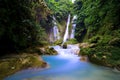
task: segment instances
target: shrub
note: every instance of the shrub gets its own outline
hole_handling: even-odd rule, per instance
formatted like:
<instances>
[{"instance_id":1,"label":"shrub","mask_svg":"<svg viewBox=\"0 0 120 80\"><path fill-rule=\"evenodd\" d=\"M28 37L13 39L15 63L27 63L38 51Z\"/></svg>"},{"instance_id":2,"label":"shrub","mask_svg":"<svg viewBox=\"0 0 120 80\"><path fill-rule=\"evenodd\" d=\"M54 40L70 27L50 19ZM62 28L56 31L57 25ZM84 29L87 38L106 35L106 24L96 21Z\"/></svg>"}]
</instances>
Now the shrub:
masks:
<instances>
[{"instance_id":1,"label":"shrub","mask_svg":"<svg viewBox=\"0 0 120 80\"><path fill-rule=\"evenodd\" d=\"M111 40L110 39L109 44L113 46L120 47L120 38L115 38Z\"/></svg>"},{"instance_id":2,"label":"shrub","mask_svg":"<svg viewBox=\"0 0 120 80\"><path fill-rule=\"evenodd\" d=\"M98 41L102 38L99 36L95 36L93 37L88 41L91 43L98 43Z\"/></svg>"},{"instance_id":3,"label":"shrub","mask_svg":"<svg viewBox=\"0 0 120 80\"><path fill-rule=\"evenodd\" d=\"M76 39L72 38L74 39L70 39L65 43L70 44L74 44L78 43Z\"/></svg>"}]
</instances>

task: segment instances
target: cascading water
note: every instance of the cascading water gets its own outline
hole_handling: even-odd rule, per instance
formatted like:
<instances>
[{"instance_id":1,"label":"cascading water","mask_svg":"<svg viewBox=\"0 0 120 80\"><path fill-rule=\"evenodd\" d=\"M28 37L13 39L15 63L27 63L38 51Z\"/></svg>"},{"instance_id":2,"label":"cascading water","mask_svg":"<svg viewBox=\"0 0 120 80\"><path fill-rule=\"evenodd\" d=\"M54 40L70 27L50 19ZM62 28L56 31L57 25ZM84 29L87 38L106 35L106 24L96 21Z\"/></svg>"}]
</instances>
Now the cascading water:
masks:
<instances>
[{"instance_id":1,"label":"cascading water","mask_svg":"<svg viewBox=\"0 0 120 80\"><path fill-rule=\"evenodd\" d=\"M13 75L9 76L3 80L120 80L120 73L118 72L114 72L113 70L106 67L96 65L89 63L90 62L79 60L82 58L78 56L77 57L78 49L79 51L79 46L77 45L68 45L68 48L67 49L63 49L59 46L53 46L53 47L57 52L58 50L59 55L55 55L49 56L46 55L42 56L43 60L47 62L50 66L50 68L42 70L38 69L39 68L35 69L32 69L24 70Z\"/></svg>"},{"instance_id":2,"label":"cascading water","mask_svg":"<svg viewBox=\"0 0 120 80\"><path fill-rule=\"evenodd\" d=\"M53 41L53 29L50 29L50 32L48 33L49 37L49 42L52 43L53 43L54 39Z\"/></svg>"},{"instance_id":3,"label":"cascading water","mask_svg":"<svg viewBox=\"0 0 120 80\"><path fill-rule=\"evenodd\" d=\"M69 57L67 58L71 57L75 57L76 56L77 57L79 53L80 49L78 44L70 45L71 44L67 45L67 49L60 48L62 47L60 46L53 46L53 47L58 53L61 57Z\"/></svg>"},{"instance_id":4,"label":"cascading water","mask_svg":"<svg viewBox=\"0 0 120 80\"><path fill-rule=\"evenodd\" d=\"M55 41L60 39L60 35L57 25L55 17L53 15L53 19L54 27L53 28L54 40Z\"/></svg>"},{"instance_id":5,"label":"cascading water","mask_svg":"<svg viewBox=\"0 0 120 80\"><path fill-rule=\"evenodd\" d=\"M69 37L69 32L68 34L69 29L70 19L70 13L68 17L67 24L65 34L63 39L63 43L64 45L64 41L65 43Z\"/></svg>"},{"instance_id":6,"label":"cascading water","mask_svg":"<svg viewBox=\"0 0 120 80\"><path fill-rule=\"evenodd\" d=\"M77 18L77 16L74 16L72 20L72 31L71 32L70 39L74 38L75 31L76 25L76 23L74 23Z\"/></svg>"}]
</instances>

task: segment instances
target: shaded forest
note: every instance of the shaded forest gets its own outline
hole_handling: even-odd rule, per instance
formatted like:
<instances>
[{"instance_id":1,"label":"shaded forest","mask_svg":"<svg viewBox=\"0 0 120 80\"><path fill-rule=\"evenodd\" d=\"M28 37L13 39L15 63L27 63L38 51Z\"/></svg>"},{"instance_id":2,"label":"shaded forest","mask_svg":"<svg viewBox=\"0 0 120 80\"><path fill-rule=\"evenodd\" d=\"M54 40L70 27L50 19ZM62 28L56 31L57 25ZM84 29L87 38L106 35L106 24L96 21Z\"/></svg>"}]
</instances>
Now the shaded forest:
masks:
<instances>
[{"instance_id":1,"label":"shaded forest","mask_svg":"<svg viewBox=\"0 0 120 80\"><path fill-rule=\"evenodd\" d=\"M59 53L52 47L49 46L53 45L60 45L60 49L62 50L61 48L67 49L67 45L73 43L78 44L80 49L80 52L76 55L83 56L88 56L88 57L90 61L99 65L102 65L110 67L115 68L120 71L120 0L76 0L73 4L71 0L0 0L0 70L1 68L0 73L0 79L4 79L3 78L20 70L25 69L31 67L39 67L43 68L48 67L47 63L43 61L40 57L42 55L56 55ZM65 32L68 16L68 15L72 15L70 17L70 23L68 33L69 31L69 35L71 34L72 26L73 23L75 24L75 39L67 39L67 42L66 42L61 46ZM58 30L58 32L60 32L61 39L54 42L54 41L50 42L50 37L51 30L55 26L57 26ZM72 23L73 16L77 16L77 19L74 20L76 21ZM52 22L56 21L56 25ZM56 20L54 20L53 18L54 16Z\"/></svg>"},{"instance_id":2,"label":"shaded forest","mask_svg":"<svg viewBox=\"0 0 120 80\"><path fill-rule=\"evenodd\" d=\"M83 52L83 54L92 55L96 54L97 57L98 55L98 60L102 60L104 55L108 58L104 58L110 63L116 64L120 64L119 51L120 53L120 17L119 13L120 9L120 1L118 0L105 0L107 1L99 0L100 1L96 0L95 1L91 0L76 0L74 4L69 0L41 0L22 0L24 1L16 0L11 0L13 1L5 0L0 0L0 28L0 45L1 43L0 49L0 53L4 54L14 52L18 52L27 48L34 45L43 45L49 42L48 38L47 33L52 27L53 26L52 19L53 14L60 23L63 20L67 20L68 14L75 15L77 15L77 20L76 22L77 26L75 35L78 42L84 42L93 43L96 45L95 46L91 48L81 49L81 52Z\"/></svg>"},{"instance_id":3,"label":"shaded forest","mask_svg":"<svg viewBox=\"0 0 120 80\"><path fill-rule=\"evenodd\" d=\"M43 0L11 0L13 1L7 0L0 0L0 53L4 53L2 54L13 51L12 52L21 50L26 48L35 44L41 43L42 41L47 40L45 36L46 34L44 24L48 22L48 18L51 13L50 9L47 6ZM43 23L40 23L41 22ZM49 23L48 24L49 26Z\"/></svg>"},{"instance_id":4,"label":"shaded forest","mask_svg":"<svg viewBox=\"0 0 120 80\"><path fill-rule=\"evenodd\" d=\"M118 0L104 0L106 1L100 0L76 0L74 8L76 13L78 17L77 22L76 35L76 39L81 42L89 42L90 44L94 44L94 46L88 48L82 49L81 48L81 53L84 54L86 54L93 58L92 61L100 64L111 66L110 64L117 66L120 66L120 13L119 15L120 7L120 1ZM99 62L101 62L102 60L102 63L98 63Z\"/></svg>"},{"instance_id":5,"label":"shaded forest","mask_svg":"<svg viewBox=\"0 0 120 80\"><path fill-rule=\"evenodd\" d=\"M53 26L52 20L53 20L52 16L54 15L60 23L62 20L66 20L69 13L72 13L73 5L71 1L69 0L68 1L64 0L51 0L53 1L45 0L22 0L24 1L18 0L11 0L13 1L5 0L0 0L0 17L1 15L0 22L0 26L1 24L0 31L0 45L1 43L0 49L0 53L3 53L0 55L3 55L7 53L18 52L27 48L31 46L37 45L41 45L48 44L49 40L48 38L49 36L47 35L50 30Z\"/></svg>"}]
</instances>

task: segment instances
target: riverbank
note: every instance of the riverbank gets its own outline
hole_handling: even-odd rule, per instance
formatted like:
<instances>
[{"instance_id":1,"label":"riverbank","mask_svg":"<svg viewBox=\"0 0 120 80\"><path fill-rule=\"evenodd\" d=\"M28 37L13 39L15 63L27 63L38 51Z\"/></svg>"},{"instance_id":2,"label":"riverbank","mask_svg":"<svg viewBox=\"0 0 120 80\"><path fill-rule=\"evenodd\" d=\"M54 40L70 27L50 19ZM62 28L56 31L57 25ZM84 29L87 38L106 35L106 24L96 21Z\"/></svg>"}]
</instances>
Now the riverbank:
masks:
<instances>
[{"instance_id":1,"label":"riverbank","mask_svg":"<svg viewBox=\"0 0 120 80\"><path fill-rule=\"evenodd\" d=\"M37 54L30 54L26 53L22 53L20 54L15 54L4 56L4 57L0 59L0 80L1 80L6 77L10 75L15 73L16 72L24 69L33 68L46 68L48 66L46 62L43 61L41 57Z\"/></svg>"},{"instance_id":2,"label":"riverbank","mask_svg":"<svg viewBox=\"0 0 120 80\"><path fill-rule=\"evenodd\" d=\"M87 43L80 43L80 50L81 48L79 55L87 55L89 59L89 61L98 65L107 66L108 67L115 68L120 71L119 54L118 54L120 50L118 47L111 46L105 45L107 46L102 46L99 44L91 43L93 44Z\"/></svg>"},{"instance_id":3,"label":"riverbank","mask_svg":"<svg viewBox=\"0 0 120 80\"><path fill-rule=\"evenodd\" d=\"M11 53L7 55L0 57L0 80L1 80L6 77L12 74L13 74L18 71L31 68L47 68L48 66L48 64L42 60L43 59L39 56L42 55L56 55L57 53L54 49L47 46L42 47L38 46L34 46L36 47L31 47L22 51L18 53L12 54Z\"/></svg>"},{"instance_id":4,"label":"riverbank","mask_svg":"<svg viewBox=\"0 0 120 80\"><path fill-rule=\"evenodd\" d=\"M95 65L91 63L88 61L85 60L88 59L84 56L80 57L82 56L77 56L76 54L76 50L74 49L79 49L79 46L75 45L70 45L69 43L68 48L64 49L57 45L58 46L53 46L56 51L58 51L58 54L60 55L52 55L50 56L46 55L42 56L43 60L45 60L50 66L50 68L49 69L39 70L32 69L28 70L21 71L18 73L10 76L4 79L7 80L119 80L120 74L119 72L114 72L113 69L108 68L106 67ZM89 72L90 74L87 73Z\"/></svg>"}]
</instances>

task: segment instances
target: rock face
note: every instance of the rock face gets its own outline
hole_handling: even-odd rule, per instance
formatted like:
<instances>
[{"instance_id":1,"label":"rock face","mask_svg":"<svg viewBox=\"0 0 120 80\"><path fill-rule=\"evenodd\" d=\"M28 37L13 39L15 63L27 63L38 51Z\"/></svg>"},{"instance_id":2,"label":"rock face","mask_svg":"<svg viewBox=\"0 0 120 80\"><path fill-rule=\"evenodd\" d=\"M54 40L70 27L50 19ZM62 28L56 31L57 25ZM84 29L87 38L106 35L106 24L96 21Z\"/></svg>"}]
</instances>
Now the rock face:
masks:
<instances>
[{"instance_id":1,"label":"rock face","mask_svg":"<svg viewBox=\"0 0 120 80\"><path fill-rule=\"evenodd\" d=\"M40 52L44 55L57 55L58 54L56 50L54 48L50 47L45 47L43 48L39 48Z\"/></svg>"},{"instance_id":2,"label":"rock face","mask_svg":"<svg viewBox=\"0 0 120 80\"><path fill-rule=\"evenodd\" d=\"M22 53L24 54L15 55L11 55L7 56L2 59L0 59L0 80L3 80L3 78L16 72L23 69L32 68L45 68L49 65L45 62L44 62L40 56L36 54L30 54Z\"/></svg>"},{"instance_id":3,"label":"rock face","mask_svg":"<svg viewBox=\"0 0 120 80\"><path fill-rule=\"evenodd\" d=\"M81 43L79 44L80 48L91 48L96 46L96 44L94 43L90 44L86 42L87 43Z\"/></svg>"},{"instance_id":4,"label":"rock face","mask_svg":"<svg viewBox=\"0 0 120 80\"><path fill-rule=\"evenodd\" d=\"M25 51L28 53L36 53L40 55L57 55L58 54L56 50L54 48L47 46L42 47L38 46L36 47L29 48Z\"/></svg>"},{"instance_id":5,"label":"rock face","mask_svg":"<svg viewBox=\"0 0 120 80\"><path fill-rule=\"evenodd\" d=\"M80 61L87 62L88 60L87 56L81 56L80 59Z\"/></svg>"},{"instance_id":6,"label":"rock face","mask_svg":"<svg viewBox=\"0 0 120 80\"><path fill-rule=\"evenodd\" d=\"M119 47L119 44L116 43L119 43L119 39L117 38L114 39L109 42L109 45L107 45L104 47L94 43L90 44L91 43L80 43L80 46L81 50L79 54L80 55L87 55L89 59L90 62L100 65L109 67L114 68L120 71L119 55L119 48L116 47ZM79 59L82 60L84 60L84 58Z\"/></svg>"}]
</instances>

